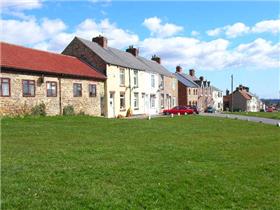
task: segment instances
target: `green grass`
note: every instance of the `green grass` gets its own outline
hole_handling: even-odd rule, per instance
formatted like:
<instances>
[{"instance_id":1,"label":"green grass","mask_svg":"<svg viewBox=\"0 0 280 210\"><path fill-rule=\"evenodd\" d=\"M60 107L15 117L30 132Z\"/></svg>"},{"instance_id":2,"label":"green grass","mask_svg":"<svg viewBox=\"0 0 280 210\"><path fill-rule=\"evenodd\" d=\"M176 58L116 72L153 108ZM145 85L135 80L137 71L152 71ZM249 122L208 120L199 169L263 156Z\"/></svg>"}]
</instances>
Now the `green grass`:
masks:
<instances>
[{"instance_id":1,"label":"green grass","mask_svg":"<svg viewBox=\"0 0 280 210\"><path fill-rule=\"evenodd\" d=\"M13 119L2 119L2 162L1 166L2 178L2 209L116 209L275 209L279 209L280 181L279 159L280 149L280 127L244 121L197 116L184 116L172 118L160 118L149 120L126 120L94 118L85 116L56 117Z\"/></svg>"},{"instance_id":2,"label":"green grass","mask_svg":"<svg viewBox=\"0 0 280 210\"><path fill-rule=\"evenodd\" d=\"M249 116L260 117L265 118L276 119L280 120L280 112L227 112L225 113L232 114L242 115Z\"/></svg>"}]
</instances>

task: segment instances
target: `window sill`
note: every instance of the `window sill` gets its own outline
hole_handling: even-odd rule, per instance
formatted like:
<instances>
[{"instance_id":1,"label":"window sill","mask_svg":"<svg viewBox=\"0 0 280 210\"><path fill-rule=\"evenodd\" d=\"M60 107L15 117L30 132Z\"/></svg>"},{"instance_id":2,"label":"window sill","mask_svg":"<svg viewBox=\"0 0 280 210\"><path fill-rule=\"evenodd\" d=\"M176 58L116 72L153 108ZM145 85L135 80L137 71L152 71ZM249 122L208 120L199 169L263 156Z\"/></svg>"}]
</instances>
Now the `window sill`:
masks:
<instances>
[{"instance_id":1,"label":"window sill","mask_svg":"<svg viewBox=\"0 0 280 210\"><path fill-rule=\"evenodd\" d=\"M120 112L122 112L126 111L125 107L124 109L120 109Z\"/></svg>"},{"instance_id":2,"label":"window sill","mask_svg":"<svg viewBox=\"0 0 280 210\"><path fill-rule=\"evenodd\" d=\"M134 108L134 110L139 110L139 108Z\"/></svg>"}]
</instances>

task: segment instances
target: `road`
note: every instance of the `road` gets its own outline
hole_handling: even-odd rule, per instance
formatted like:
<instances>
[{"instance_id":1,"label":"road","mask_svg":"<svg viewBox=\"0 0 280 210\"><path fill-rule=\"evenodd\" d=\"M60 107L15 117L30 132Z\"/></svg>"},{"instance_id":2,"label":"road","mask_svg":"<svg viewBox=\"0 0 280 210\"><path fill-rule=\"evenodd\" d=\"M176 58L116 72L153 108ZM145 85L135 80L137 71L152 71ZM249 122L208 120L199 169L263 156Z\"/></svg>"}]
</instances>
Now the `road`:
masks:
<instances>
[{"instance_id":1,"label":"road","mask_svg":"<svg viewBox=\"0 0 280 210\"><path fill-rule=\"evenodd\" d=\"M257 117L247 116L232 114L213 113L200 113L200 115L204 116L219 117L235 119L250 121L255 122L268 124L275 125L280 125L280 120L271 119L267 118L263 118Z\"/></svg>"}]
</instances>

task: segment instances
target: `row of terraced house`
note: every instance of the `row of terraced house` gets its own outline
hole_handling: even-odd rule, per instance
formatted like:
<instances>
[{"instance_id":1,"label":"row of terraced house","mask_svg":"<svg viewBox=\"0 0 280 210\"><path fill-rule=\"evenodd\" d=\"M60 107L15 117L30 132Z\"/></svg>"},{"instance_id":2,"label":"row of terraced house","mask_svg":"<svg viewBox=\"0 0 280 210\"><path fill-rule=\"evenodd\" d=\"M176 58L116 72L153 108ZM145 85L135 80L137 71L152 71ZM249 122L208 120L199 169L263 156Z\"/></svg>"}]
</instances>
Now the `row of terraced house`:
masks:
<instances>
[{"instance_id":1,"label":"row of terraced house","mask_svg":"<svg viewBox=\"0 0 280 210\"><path fill-rule=\"evenodd\" d=\"M201 111L212 105L218 110L222 110L222 92L213 86L202 77L197 78L193 69L189 70L189 74L185 74L180 66L174 67L174 74L167 70L161 63L161 58L155 55L150 60L140 56L138 49L131 46L125 51L109 47L107 39L101 35L90 40L75 37L67 47L59 54L42 51L1 42L1 59L0 88L1 94L0 115L14 115L28 112L37 104L45 103L47 115L61 115L66 106L72 106L75 112L98 116L112 117L125 116L129 113L135 115L153 115L161 113L164 109L168 109L178 105L197 106Z\"/></svg>"}]
</instances>

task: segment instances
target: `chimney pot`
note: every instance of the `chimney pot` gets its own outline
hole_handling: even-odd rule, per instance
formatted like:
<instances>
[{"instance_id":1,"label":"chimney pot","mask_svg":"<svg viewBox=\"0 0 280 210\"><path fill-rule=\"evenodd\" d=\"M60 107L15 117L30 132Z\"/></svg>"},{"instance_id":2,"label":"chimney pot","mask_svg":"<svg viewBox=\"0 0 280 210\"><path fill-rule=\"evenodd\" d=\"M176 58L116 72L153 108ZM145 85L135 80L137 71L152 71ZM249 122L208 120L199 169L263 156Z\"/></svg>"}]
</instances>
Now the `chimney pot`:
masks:
<instances>
[{"instance_id":1,"label":"chimney pot","mask_svg":"<svg viewBox=\"0 0 280 210\"><path fill-rule=\"evenodd\" d=\"M155 61L159 64L161 64L161 58L155 55L153 55L151 59L151 60Z\"/></svg>"},{"instance_id":2,"label":"chimney pot","mask_svg":"<svg viewBox=\"0 0 280 210\"><path fill-rule=\"evenodd\" d=\"M94 42L100 45L101 47L106 48L107 46L108 41L107 38L100 35L99 36L92 38L92 42Z\"/></svg>"},{"instance_id":3,"label":"chimney pot","mask_svg":"<svg viewBox=\"0 0 280 210\"><path fill-rule=\"evenodd\" d=\"M199 77L200 81L203 81L205 79L203 78L205 77L201 76Z\"/></svg>"},{"instance_id":4,"label":"chimney pot","mask_svg":"<svg viewBox=\"0 0 280 210\"><path fill-rule=\"evenodd\" d=\"M178 73L182 73L182 67L178 65L177 67L176 65L176 72Z\"/></svg>"},{"instance_id":5,"label":"chimney pot","mask_svg":"<svg viewBox=\"0 0 280 210\"><path fill-rule=\"evenodd\" d=\"M126 52L128 52L135 56L135 57L138 56L139 52L140 51L136 48L132 46L134 45L131 45L131 47L130 45L128 49L126 49Z\"/></svg>"},{"instance_id":6,"label":"chimney pot","mask_svg":"<svg viewBox=\"0 0 280 210\"><path fill-rule=\"evenodd\" d=\"M193 77L195 76L195 70L194 69L190 69L189 71L189 75Z\"/></svg>"}]
</instances>

